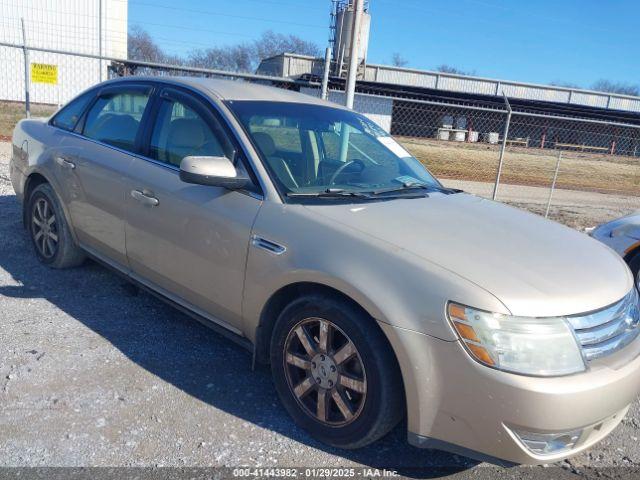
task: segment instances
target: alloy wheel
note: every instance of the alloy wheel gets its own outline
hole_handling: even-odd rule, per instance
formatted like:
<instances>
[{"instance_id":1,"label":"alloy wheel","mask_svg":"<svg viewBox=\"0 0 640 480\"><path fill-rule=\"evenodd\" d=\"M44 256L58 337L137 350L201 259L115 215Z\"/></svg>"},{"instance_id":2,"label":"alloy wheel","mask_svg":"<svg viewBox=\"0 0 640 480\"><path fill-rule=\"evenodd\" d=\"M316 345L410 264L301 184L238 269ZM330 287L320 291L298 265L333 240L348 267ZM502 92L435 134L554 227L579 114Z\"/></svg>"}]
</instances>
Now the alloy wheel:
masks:
<instances>
[{"instance_id":1,"label":"alloy wheel","mask_svg":"<svg viewBox=\"0 0 640 480\"><path fill-rule=\"evenodd\" d=\"M314 317L304 319L294 326L289 333L285 343L284 368L288 385L299 404L306 413L323 424L335 427L342 427L356 420L362 411L365 403L367 392L366 374L362 360L353 342L340 328L329 320Z\"/></svg>"},{"instance_id":2,"label":"alloy wheel","mask_svg":"<svg viewBox=\"0 0 640 480\"><path fill-rule=\"evenodd\" d=\"M39 197L34 203L31 219L31 226L33 239L39 253L45 258L49 259L55 256L58 248L58 232L55 212L47 199L43 197Z\"/></svg>"}]
</instances>

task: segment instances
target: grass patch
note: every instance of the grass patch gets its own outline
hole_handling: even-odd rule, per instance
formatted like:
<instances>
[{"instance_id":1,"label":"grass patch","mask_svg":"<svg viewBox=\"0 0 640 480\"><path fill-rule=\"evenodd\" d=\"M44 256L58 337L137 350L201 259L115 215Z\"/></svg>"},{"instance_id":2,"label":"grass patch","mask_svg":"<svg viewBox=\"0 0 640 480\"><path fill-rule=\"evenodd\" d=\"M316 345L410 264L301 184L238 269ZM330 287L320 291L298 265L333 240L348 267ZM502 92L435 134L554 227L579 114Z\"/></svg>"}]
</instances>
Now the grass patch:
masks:
<instances>
[{"instance_id":1,"label":"grass patch","mask_svg":"<svg viewBox=\"0 0 640 480\"><path fill-rule=\"evenodd\" d=\"M17 102L0 102L0 140L5 141L10 141L15 126L17 122L25 117L25 108L23 103ZM31 115L34 117L48 117L56 111L57 107L49 105L35 104L31 104Z\"/></svg>"},{"instance_id":2,"label":"grass patch","mask_svg":"<svg viewBox=\"0 0 640 480\"><path fill-rule=\"evenodd\" d=\"M475 144L448 142L426 139L400 137L398 140L435 175L441 178L490 182L495 180L499 158L499 147L485 144ZM563 152L557 183L558 188L577 190L636 195L640 194L640 158L569 152ZM546 187L551 184L556 164L557 152L512 147L505 154L501 182L509 184Z\"/></svg>"}]
</instances>

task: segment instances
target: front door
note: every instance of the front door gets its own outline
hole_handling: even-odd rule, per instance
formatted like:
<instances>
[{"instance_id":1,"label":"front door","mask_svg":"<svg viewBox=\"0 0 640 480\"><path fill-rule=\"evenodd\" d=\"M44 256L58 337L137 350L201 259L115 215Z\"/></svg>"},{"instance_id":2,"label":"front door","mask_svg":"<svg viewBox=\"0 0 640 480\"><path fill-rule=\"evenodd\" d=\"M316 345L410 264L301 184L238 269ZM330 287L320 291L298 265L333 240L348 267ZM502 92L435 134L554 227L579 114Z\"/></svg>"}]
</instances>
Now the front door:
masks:
<instances>
[{"instance_id":1,"label":"front door","mask_svg":"<svg viewBox=\"0 0 640 480\"><path fill-rule=\"evenodd\" d=\"M189 94L171 89L162 92L151 114L155 120L148 134L149 144L146 153L150 160L136 158L130 165L127 179L128 185L126 234L127 256L134 276L191 309L240 333L242 293L246 260L252 226L262 201L248 192L230 191L223 188L183 183L179 177L179 164L185 156L225 156L237 162L237 168L243 169L240 151L211 108Z\"/></svg>"}]
</instances>

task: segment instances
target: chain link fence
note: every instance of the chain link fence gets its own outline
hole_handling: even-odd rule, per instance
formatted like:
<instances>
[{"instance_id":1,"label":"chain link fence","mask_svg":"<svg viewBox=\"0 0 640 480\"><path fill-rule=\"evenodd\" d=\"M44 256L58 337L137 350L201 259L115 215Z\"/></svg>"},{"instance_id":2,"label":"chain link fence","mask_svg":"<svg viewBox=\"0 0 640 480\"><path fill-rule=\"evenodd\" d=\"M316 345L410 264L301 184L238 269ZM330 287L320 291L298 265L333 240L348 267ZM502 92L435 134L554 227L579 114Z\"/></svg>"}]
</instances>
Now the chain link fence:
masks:
<instances>
[{"instance_id":1,"label":"chain link fence","mask_svg":"<svg viewBox=\"0 0 640 480\"><path fill-rule=\"evenodd\" d=\"M555 116L523 111L511 111L507 101L503 110L466 105L459 105L413 100L394 100L391 132L444 183L489 198L497 199L551 218L577 228L589 227L635 211L640 210L640 125L635 125L581 118Z\"/></svg>"},{"instance_id":2,"label":"chain link fence","mask_svg":"<svg viewBox=\"0 0 640 480\"><path fill-rule=\"evenodd\" d=\"M541 114L533 111L512 111L507 100L502 108L483 106L470 100L444 102L356 93L354 109L368 116L393 135L443 183L483 197L496 199L549 217L577 228L589 227L640 209L640 125ZM98 82L101 75L111 78L122 76L163 76L184 75L226 78L272 85L320 97L320 86L313 82L176 65L167 65L59 51L42 47L24 47L17 39L15 43L0 42L0 48L9 61L4 62L6 81L10 82L15 101L25 102L26 91L31 91L31 99L48 105L33 105L42 114L51 114L57 105L65 102L81 91ZM31 79L29 72L33 62L57 64L58 77L55 85L38 84ZM0 109L0 128L10 131L19 115L5 115L3 105ZM344 92L333 90L329 92L329 101L344 104ZM106 72L100 70L101 60Z\"/></svg>"}]
</instances>

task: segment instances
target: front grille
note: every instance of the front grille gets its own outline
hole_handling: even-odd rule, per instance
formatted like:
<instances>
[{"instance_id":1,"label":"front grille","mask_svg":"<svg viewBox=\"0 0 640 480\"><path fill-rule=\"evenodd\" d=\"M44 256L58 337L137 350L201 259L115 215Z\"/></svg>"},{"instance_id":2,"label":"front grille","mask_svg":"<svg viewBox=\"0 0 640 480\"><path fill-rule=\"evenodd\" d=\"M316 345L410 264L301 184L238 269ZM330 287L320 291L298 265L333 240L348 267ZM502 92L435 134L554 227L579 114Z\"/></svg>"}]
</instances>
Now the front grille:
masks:
<instances>
[{"instance_id":1,"label":"front grille","mask_svg":"<svg viewBox=\"0 0 640 480\"><path fill-rule=\"evenodd\" d=\"M638 292L634 287L622 300L604 309L584 315L567 317L582 348L584 358L588 361L607 356L623 348L635 339L640 333L640 314L638 302Z\"/></svg>"}]
</instances>

